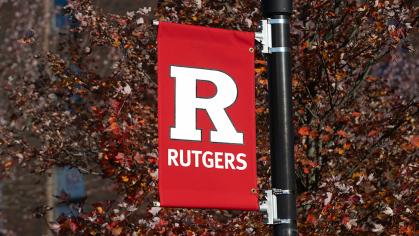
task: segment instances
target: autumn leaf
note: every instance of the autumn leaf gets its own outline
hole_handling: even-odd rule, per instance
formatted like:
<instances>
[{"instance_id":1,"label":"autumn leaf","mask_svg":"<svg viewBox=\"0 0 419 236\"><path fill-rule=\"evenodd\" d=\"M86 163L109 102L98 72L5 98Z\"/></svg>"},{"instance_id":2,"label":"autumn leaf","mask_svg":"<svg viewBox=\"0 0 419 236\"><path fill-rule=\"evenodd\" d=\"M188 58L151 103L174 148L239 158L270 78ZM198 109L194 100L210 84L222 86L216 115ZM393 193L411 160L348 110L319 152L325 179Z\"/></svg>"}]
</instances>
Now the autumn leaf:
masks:
<instances>
[{"instance_id":1,"label":"autumn leaf","mask_svg":"<svg viewBox=\"0 0 419 236\"><path fill-rule=\"evenodd\" d=\"M266 72L266 67L259 67L261 68L257 68L256 67L255 72L260 74L261 73Z\"/></svg>"},{"instance_id":2,"label":"autumn leaf","mask_svg":"<svg viewBox=\"0 0 419 236\"><path fill-rule=\"evenodd\" d=\"M363 172L354 172L352 175L352 177L353 179L360 178L360 177L365 175L365 173Z\"/></svg>"},{"instance_id":3,"label":"autumn leaf","mask_svg":"<svg viewBox=\"0 0 419 236\"><path fill-rule=\"evenodd\" d=\"M110 99L110 102L109 100L111 107L112 107L114 112L117 113L119 111L120 107L120 105L121 103L114 99Z\"/></svg>"},{"instance_id":4,"label":"autumn leaf","mask_svg":"<svg viewBox=\"0 0 419 236\"><path fill-rule=\"evenodd\" d=\"M138 125L141 126L145 125L146 121L147 120L141 119L139 120L138 121Z\"/></svg>"},{"instance_id":5,"label":"autumn leaf","mask_svg":"<svg viewBox=\"0 0 419 236\"><path fill-rule=\"evenodd\" d=\"M327 142L331 140L331 139L330 135L323 135L322 134L321 139L323 142Z\"/></svg>"},{"instance_id":6,"label":"autumn leaf","mask_svg":"<svg viewBox=\"0 0 419 236\"><path fill-rule=\"evenodd\" d=\"M346 143L343 145L343 149L345 150L349 150L351 146L351 143Z\"/></svg>"},{"instance_id":7,"label":"autumn leaf","mask_svg":"<svg viewBox=\"0 0 419 236\"><path fill-rule=\"evenodd\" d=\"M328 55L327 51L322 51L321 54L322 55L324 60L327 60L329 56Z\"/></svg>"},{"instance_id":8,"label":"autumn leaf","mask_svg":"<svg viewBox=\"0 0 419 236\"><path fill-rule=\"evenodd\" d=\"M354 111L353 113L352 111L352 116L355 117L359 117L363 114L362 113Z\"/></svg>"},{"instance_id":9,"label":"autumn leaf","mask_svg":"<svg viewBox=\"0 0 419 236\"><path fill-rule=\"evenodd\" d=\"M408 226L404 226L400 227L399 232L399 233L404 234L408 236L412 236L416 234L415 233L414 228L410 225Z\"/></svg>"},{"instance_id":10,"label":"autumn leaf","mask_svg":"<svg viewBox=\"0 0 419 236\"><path fill-rule=\"evenodd\" d=\"M122 163L124 160L125 155L124 154L119 152L115 157L115 161L118 163Z\"/></svg>"},{"instance_id":11,"label":"autumn leaf","mask_svg":"<svg viewBox=\"0 0 419 236\"><path fill-rule=\"evenodd\" d=\"M411 152L415 150L416 147L411 143L404 143L400 145L401 149L407 151L407 152Z\"/></svg>"},{"instance_id":12,"label":"autumn leaf","mask_svg":"<svg viewBox=\"0 0 419 236\"><path fill-rule=\"evenodd\" d=\"M326 126L324 129L325 131L331 134L335 131L329 126Z\"/></svg>"},{"instance_id":13,"label":"autumn leaf","mask_svg":"<svg viewBox=\"0 0 419 236\"><path fill-rule=\"evenodd\" d=\"M298 134L302 136L306 136L310 135L310 128L306 126L299 128L298 133Z\"/></svg>"},{"instance_id":14,"label":"autumn leaf","mask_svg":"<svg viewBox=\"0 0 419 236\"><path fill-rule=\"evenodd\" d=\"M115 38L112 43L113 46L115 47L119 47L121 45L121 41L117 38Z\"/></svg>"},{"instance_id":15,"label":"autumn leaf","mask_svg":"<svg viewBox=\"0 0 419 236\"><path fill-rule=\"evenodd\" d=\"M301 50L303 50L309 47L309 42L308 41L304 41L302 42L300 48L301 46Z\"/></svg>"},{"instance_id":16,"label":"autumn leaf","mask_svg":"<svg viewBox=\"0 0 419 236\"><path fill-rule=\"evenodd\" d=\"M264 113L266 109L264 107L260 107L256 109L256 113Z\"/></svg>"},{"instance_id":17,"label":"autumn leaf","mask_svg":"<svg viewBox=\"0 0 419 236\"><path fill-rule=\"evenodd\" d=\"M256 59L255 62L255 64L260 65L267 65L267 61L266 60L262 60Z\"/></svg>"},{"instance_id":18,"label":"autumn leaf","mask_svg":"<svg viewBox=\"0 0 419 236\"><path fill-rule=\"evenodd\" d=\"M96 209L97 213L99 214L103 214L104 212L103 208L100 206L99 205Z\"/></svg>"},{"instance_id":19,"label":"autumn leaf","mask_svg":"<svg viewBox=\"0 0 419 236\"><path fill-rule=\"evenodd\" d=\"M118 227L113 228L112 230L112 234L113 236L117 236L121 235L121 234L123 230L123 228L118 226Z\"/></svg>"},{"instance_id":20,"label":"autumn leaf","mask_svg":"<svg viewBox=\"0 0 419 236\"><path fill-rule=\"evenodd\" d=\"M106 129L106 131L111 132L115 135L118 135L120 130L119 127L119 126L115 117L113 116L112 116L108 119L108 123L111 125Z\"/></svg>"},{"instance_id":21,"label":"autumn leaf","mask_svg":"<svg viewBox=\"0 0 419 236\"><path fill-rule=\"evenodd\" d=\"M316 226L318 223L318 222L317 218L313 215L309 213L307 216L307 222L308 222Z\"/></svg>"},{"instance_id":22,"label":"autumn leaf","mask_svg":"<svg viewBox=\"0 0 419 236\"><path fill-rule=\"evenodd\" d=\"M358 224L357 225L357 221L356 219L352 219L347 216L345 216L342 220L342 224L349 230L351 230L353 226L357 226Z\"/></svg>"},{"instance_id":23,"label":"autumn leaf","mask_svg":"<svg viewBox=\"0 0 419 236\"><path fill-rule=\"evenodd\" d=\"M366 135L369 137L374 137L378 135L378 131L376 130L372 130Z\"/></svg>"},{"instance_id":24,"label":"autumn leaf","mask_svg":"<svg viewBox=\"0 0 419 236\"><path fill-rule=\"evenodd\" d=\"M312 168L318 166L318 163L312 161L307 159L303 159L299 161L301 162L301 164L308 166Z\"/></svg>"},{"instance_id":25,"label":"autumn leaf","mask_svg":"<svg viewBox=\"0 0 419 236\"><path fill-rule=\"evenodd\" d=\"M4 168L7 169L11 167L12 167L13 163L11 160L7 160L4 164Z\"/></svg>"},{"instance_id":26,"label":"autumn leaf","mask_svg":"<svg viewBox=\"0 0 419 236\"><path fill-rule=\"evenodd\" d=\"M144 164L144 156L139 154L137 151L134 157L134 160L139 164Z\"/></svg>"},{"instance_id":27,"label":"autumn leaf","mask_svg":"<svg viewBox=\"0 0 419 236\"><path fill-rule=\"evenodd\" d=\"M118 135L119 133L119 125L115 122L111 124L109 128L110 132L111 130L114 135Z\"/></svg>"},{"instance_id":28,"label":"autumn leaf","mask_svg":"<svg viewBox=\"0 0 419 236\"><path fill-rule=\"evenodd\" d=\"M412 136L410 140L410 141L417 149L419 146L419 136L415 136L417 135L413 136Z\"/></svg>"},{"instance_id":29,"label":"autumn leaf","mask_svg":"<svg viewBox=\"0 0 419 236\"><path fill-rule=\"evenodd\" d=\"M347 138L350 136L343 130L338 130L337 133L340 137Z\"/></svg>"},{"instance_id":30,"label":"autumn leaf","mask_svg":"<svg viewBox=\"0 0 419 236\"><path fill-rule=\"evenodd\" d=\"M310 138L314 139L318 137L319 136L319 132L315 130L311 130L309 133Z\"/></svg>"},{"instance_id":31,"label":"autumn leaf","mask_svg":"<svg viewBox=\"0 0 419 236\"><path fill-rule=\"evenodd\" d=\"M129 181L129 177L125 175L123 175L122 177L121 175L121 180L124 182L128 182Z\"/></svg>"},{"instance_id":32,"label":"autumn leaf","mask_svg":"<svg viewBox=\"0 0 419 236\"><path fill-rule=\"evenodd\" d=\"M346 225L349 221L351 219L349 217L345 216L344 218L343 216L342 223Z\"/></svg>"},{"instance_id":33,"label":"autumn leaf","mask_svg":"<svg viewBox=\"0 0 419 236\"><path fill-rule=\"evenodd\" d=\"M133 48L133 45L130 43L128 43L124 45L125 50L126 49L130 49Z\"/></svg>"},{"instance_id":34,"label":"autumn leaf","mask_svg":"<svg viewBox=\"0 0 419 236\"><path fill-rule=\"evenodd\" d=\"M262 78L258 80L259 84L263 85L267 85L268 84L268 80L264 78Z\"/></svg>"},{"instance_id":35,"label":"autumn leaf","mask_svg":"<svg viewBox=\"0 0 419 236\"><path fill-rule=\"evenodd\" d=\"M345 71L339 71L335 76L337 81L341 81L343 79L347 76L347 72Z\"/></svg>"}]
</instances>

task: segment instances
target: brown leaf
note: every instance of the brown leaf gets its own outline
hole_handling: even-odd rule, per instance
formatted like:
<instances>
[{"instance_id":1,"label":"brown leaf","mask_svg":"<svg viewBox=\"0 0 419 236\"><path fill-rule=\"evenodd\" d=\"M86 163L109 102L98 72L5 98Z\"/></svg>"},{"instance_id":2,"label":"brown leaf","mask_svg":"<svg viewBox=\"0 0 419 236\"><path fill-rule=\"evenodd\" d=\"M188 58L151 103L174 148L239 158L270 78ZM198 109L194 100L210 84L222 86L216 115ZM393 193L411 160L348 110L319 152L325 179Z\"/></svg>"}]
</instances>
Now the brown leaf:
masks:
<instances>
[{"instance_id":1,"label":"brown leaf","mask_svg":"<svg viewBox=\"0 0 419 236\"><path fill-rule=\"evenodd\" d=\"M122 227L116 227L112 229L112 234L113 236L117 236L121 235L122 231Z\"/></svg>"},{"instance_id":2,"label":"brown leaf","mask_svg":"<svg viewBox=\"0 0 419 236\"><path fill-rule=\"evenodd\" d=\"M260 68L256 68L255 71L255 72L259 74L265 72L266 71L266 67L258 67Z\"/></svg>"},{"instance_id":3,"label":"brown leaf","mask_svg":"<svg viewBox=\"0 0 419 236\"><path fill-rule=\"evenodd\" d=\"M376 130L372 130L366 135L369 137L374 137L378 135L378 131Z\"/></svg>"},{"instance_id":4,"label":"brown leaf","mask_svg":"<svg viewBox=\"0 0 419 236\"><path fill-rule=\"evenodd\" d=\"M337 133L338 135L344 138L348 138L350 136L343 130L338 130Z\"/></svg>"}]
</instances>

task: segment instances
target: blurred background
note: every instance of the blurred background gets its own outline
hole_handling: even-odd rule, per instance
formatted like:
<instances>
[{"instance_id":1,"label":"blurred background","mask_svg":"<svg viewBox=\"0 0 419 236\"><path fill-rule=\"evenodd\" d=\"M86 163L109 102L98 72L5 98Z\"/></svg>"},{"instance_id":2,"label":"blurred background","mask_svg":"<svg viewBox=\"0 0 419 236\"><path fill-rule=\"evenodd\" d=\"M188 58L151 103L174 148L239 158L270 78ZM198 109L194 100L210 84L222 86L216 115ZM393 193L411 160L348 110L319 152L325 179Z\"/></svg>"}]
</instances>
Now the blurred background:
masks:
<instances>
[{"instance_id":1,"label":"blurred background","mask_svg":"<svg viewBox=\"0 0 419 236\"><path fill-rule=\"evenodd\" d=\"M94 202L118 199L118 195L112 182L94 174L84 175L75 169L57 168L42 175L30 173L27 168L17 168L12 175L0 180L0 235L50 235L43 213L50 214L49 218L56 217L62 213L78 214L71 211L71 207L64 205L52 211L43 208L66 196L60 196L60 189L68 193L72 193L72 197L75 202L87 199L85 203L86 211ZM66 33L71 26L71 20L65 16L63 7L68 4L67 0L51 0L17 1L0 0L0 41L3 45L0 58L7 57L5 50L13 54L12 43L23 34L32 34L31 30L39 25L44 27L43 32L37 31L38 37L42 37L44 49L62 53L64 50L58 50L60 41L64 36L58 37L60 33ZM95 5L105 13L125 15L129 12L141 9L147 9L150 21L157 5L158 0L94 0ZM12 117L8 113L8 100L4 90L4 86L0 86L0 125L7 125ZM34 145L38 145L38 139L29 135L27 139ZM7 78L0 76L0 84L4 85ZM98 52L98 56L106 55L109 51ZM104 73L106 73L106 67L101 67ZM106 60L97 60L102 64ZM70 40L67 35L63 40ZM40 25L38 21L44 21Z\"/></svg>"}]
</instances>

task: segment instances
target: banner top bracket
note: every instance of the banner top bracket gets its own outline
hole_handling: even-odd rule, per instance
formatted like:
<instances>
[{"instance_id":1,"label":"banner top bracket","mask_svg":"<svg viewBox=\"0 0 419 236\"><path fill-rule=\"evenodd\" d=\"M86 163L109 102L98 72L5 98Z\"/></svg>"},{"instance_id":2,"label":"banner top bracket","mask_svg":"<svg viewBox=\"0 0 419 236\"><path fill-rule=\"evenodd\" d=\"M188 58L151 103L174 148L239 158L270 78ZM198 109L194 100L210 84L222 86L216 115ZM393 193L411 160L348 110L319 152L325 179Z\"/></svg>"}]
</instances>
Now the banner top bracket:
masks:
<instances>
[{"instance_id":1,"label":"banner top bracket","mask_svg":"<svg viewBox=\"0 0 419 236\"><path fill-rule=\"evenodd\" d=\"M285 53L290 51L290 47L273 47L272 44L272 29L271 25L274 24L289 24L289 20L287 19L271 19L269 18L265 20L261 20L260 25L261 31L255 33L255 40L260 43L262 44L262 53L276 53L280 52L281 53Z\"/></svg>"}]
</instances>

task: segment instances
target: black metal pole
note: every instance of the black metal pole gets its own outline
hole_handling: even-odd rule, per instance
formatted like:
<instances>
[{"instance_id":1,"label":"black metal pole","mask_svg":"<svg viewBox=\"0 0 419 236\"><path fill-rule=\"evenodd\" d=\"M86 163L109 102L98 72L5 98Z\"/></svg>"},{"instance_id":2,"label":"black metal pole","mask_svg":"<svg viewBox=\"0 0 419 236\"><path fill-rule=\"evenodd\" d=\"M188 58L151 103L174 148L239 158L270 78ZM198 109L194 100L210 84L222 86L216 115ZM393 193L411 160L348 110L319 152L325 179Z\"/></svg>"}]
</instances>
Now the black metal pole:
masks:
<instances>
[{"instance_id":1,"label":"black metal pole","mask_svg":"<svg viewBox=\"0 0 419 236\"><path fill-rule=\"evenodd\" d=\"M289 20L292 10L292 4L291 0L262 0L263 11L266 18L275 19L271 21L272 35L272 48L268 58L269 88L270 116L271 157L272 183L272 188L284 190L289 190L290 194L285 194L277 195L278 218L284 220L290 220L290 223L282 223L273 225L273 235L287 236L291 236L297 235L296 210L296 191L294 165L294 138L292 122L291 87L291 68L290 45L290 31Z\"/></svg>"}]
</instances>

